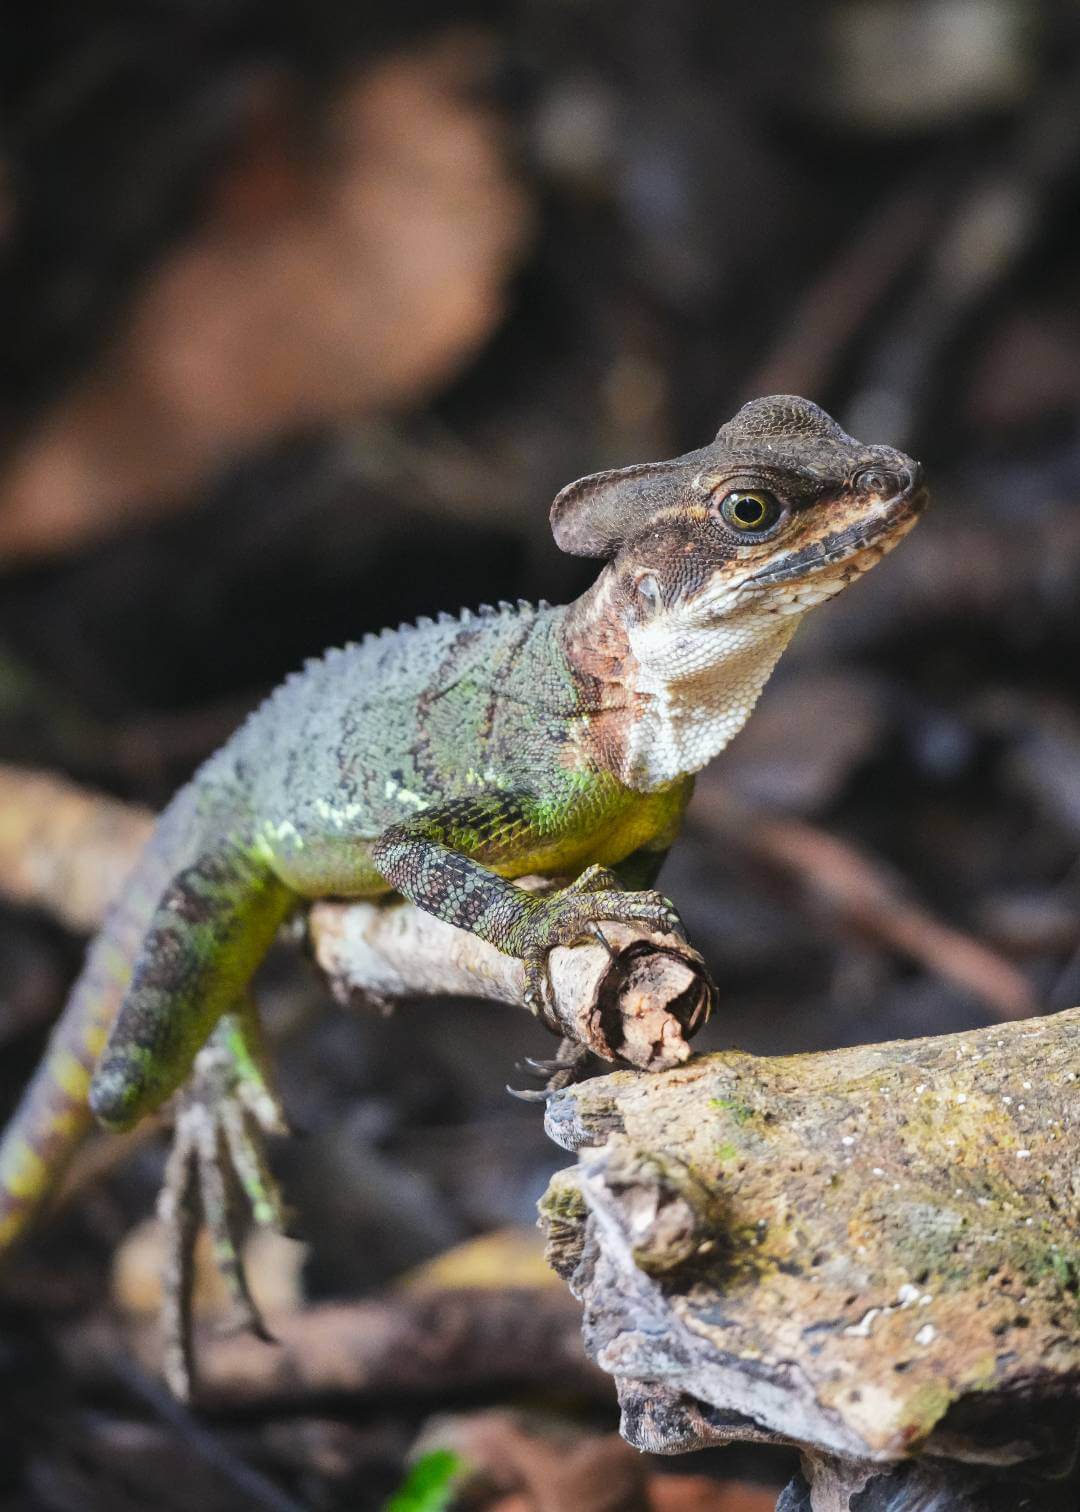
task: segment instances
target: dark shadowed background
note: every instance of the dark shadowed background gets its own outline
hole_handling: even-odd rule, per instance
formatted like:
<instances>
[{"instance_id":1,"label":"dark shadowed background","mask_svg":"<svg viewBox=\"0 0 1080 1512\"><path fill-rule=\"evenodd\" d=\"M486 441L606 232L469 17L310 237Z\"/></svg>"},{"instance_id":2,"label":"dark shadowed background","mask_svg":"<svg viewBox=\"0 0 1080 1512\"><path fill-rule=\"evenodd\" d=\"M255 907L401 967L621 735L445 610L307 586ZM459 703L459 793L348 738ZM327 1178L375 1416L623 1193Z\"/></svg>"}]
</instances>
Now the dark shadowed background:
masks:
<instances>
[{"instance_id":1,"label":"dark shadowed background","mask_svg":"<svg viewBox=\"0 0 1080 1512\"><path fill-rule=\"evenodd\" d=\"M782 1052L955 1029L1080 1000L1080 14L1068 0L755 0L520 0L516 5L262 0L111 0L31 6L7 0L0 79L0 757L158 806L271 686L306 656L391 622L489 599L574 595L593 567L559 555L546 529L549 499L577 474L701 446L744 399L768 391L806 393L862 438L904 446L927 464L935 507L901 551L801 631L749 728L703 779L664 880L719 981L722 1007L697 1044ZM71 1202L24 1256L0 1316L0 1509L380 1507L429 1413L508 1404L505 1391L453 1390L341 1398L177 1426L140 1378L72 1366L64 1341L106 1311L137 1315L154 1280L153 1202L163 1151L152 1139ZM564 1157L544 1140L539 1111L505 1096L518 1057L549 1052L544 1032L521 1016L471 1004L422 1005L387 1020L334 1007L308 967L283 953L263 991L289 1114L306 1136L280 1148L279 1168L311 1251L267 1260L264 1284L313 1299L370 1296L477 1234L530 1228L535 1200ZM83 943L41 913L0 910L0 1097L12 1105L76 968ZM669 1512L770 1508L789 1461L743 1450L655 1468L711 1481L655 1491ZM456 1258L456 1275L542 1274L526 1232ZM611 1432L615 1408L598 1393L530 1397L582 1429Z\"/></svg>"}]
</instances>

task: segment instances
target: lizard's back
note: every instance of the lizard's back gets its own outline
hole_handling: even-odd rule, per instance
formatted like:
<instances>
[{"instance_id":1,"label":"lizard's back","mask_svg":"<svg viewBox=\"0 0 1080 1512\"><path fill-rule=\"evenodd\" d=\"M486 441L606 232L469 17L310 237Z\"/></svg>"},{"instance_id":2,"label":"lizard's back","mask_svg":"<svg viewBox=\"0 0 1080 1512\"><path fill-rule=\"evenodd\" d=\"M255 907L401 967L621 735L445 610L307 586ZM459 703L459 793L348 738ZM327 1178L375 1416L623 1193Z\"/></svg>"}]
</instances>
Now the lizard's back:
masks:
<instances>
[{"instance_id":1,"label":"lizard's back","mask_svg":"<svg viewBox=\"0 0 1080 1512\"><path fill-rule=\"evenodd\" d=\"M578 691L558 639L560 610L522 604L405 626L326 655L286 681L235 737L235 759L251 791L252 807L266 826L283 835L294 829L307 844L337 830L352 843L374 840L383 830L431 804L493 788L534 790L574 780L565 753L582 713Z\"/></svg>"}]
</instances>

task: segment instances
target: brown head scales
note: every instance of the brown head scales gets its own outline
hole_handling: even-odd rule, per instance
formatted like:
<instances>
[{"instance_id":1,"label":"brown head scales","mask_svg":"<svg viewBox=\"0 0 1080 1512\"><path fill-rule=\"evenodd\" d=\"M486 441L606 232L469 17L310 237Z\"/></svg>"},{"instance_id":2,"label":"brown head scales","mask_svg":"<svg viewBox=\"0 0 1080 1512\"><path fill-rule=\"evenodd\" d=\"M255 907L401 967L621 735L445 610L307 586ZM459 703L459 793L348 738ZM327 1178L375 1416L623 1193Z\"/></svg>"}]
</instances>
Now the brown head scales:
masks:
<instances>
[{"instance_id":1,"label":"brown head scales","mask_svg":"<svg viewBox=\"0 0 1080 1512\"><path fill-rule=\"evenodd\" d=\"M914 459L888 446L858 442L810 400L784 395L752 400L721 428L712 444L678 458L591 475L561 490L551 509L556 544L569 553L606 559L605 571L567 618L567 646L574 664L606 684L604 704L642 727L627 731L628 752L616 763L624 780L649 787L699 768L739 729L804 612L831 597L882 559L914 525L928 500L921 467ZM664 738L644 739L659 719Z\"/></svg>"}]
</instances>

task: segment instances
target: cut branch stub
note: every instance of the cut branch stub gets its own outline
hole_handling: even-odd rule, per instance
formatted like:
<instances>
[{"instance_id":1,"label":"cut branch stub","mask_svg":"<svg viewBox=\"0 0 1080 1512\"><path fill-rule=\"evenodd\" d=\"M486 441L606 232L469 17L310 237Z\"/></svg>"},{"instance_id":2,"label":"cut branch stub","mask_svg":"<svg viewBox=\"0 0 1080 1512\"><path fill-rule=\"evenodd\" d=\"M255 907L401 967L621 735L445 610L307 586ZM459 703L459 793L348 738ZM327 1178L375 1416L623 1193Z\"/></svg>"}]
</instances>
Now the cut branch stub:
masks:
<instances>
[{"instance_id":1,"label":"cut branch stub","mask_svg":"<svg viewBox=\"0 0 1080 1512\"><path fill-rule=\"evenodd\" d=\"M708 1017L716 992L700 955L677 936L652 933L640 925L603 924L606 945L592 940L551 953L552 1016L561 1031L602 1058L655 1072L686 1062L690 1052L688 1040ZM523 963L409 905L321 903L312 910L310 927L315 956L338 996L366 995L382 1001L427 995L479 997L523 1006L525 991Z\"/></svg>"},{"instance_id":2,"label":"cut branch stub","mask_svg":"<svg viewBox=\"0 0 1080 1512\"><path fill-rule=\"evenodd\" d=\"M654 1078L621 1072L558 1092L548 1101L547 1130L558 1143L581 1152L577 1167L556 1177L541 1205L551 1259L583 1302L586 1348L617 1379L625 1434L640 1448L673 1453L735 1438L769 1438L864 1461L885 1462L919 1452L1004 1465L1050 1458L1074 1445L1080 1416L1080 1011L960 1035L769 1060L735 1053L708 1056Z\"/></svg>"}]
</instances>

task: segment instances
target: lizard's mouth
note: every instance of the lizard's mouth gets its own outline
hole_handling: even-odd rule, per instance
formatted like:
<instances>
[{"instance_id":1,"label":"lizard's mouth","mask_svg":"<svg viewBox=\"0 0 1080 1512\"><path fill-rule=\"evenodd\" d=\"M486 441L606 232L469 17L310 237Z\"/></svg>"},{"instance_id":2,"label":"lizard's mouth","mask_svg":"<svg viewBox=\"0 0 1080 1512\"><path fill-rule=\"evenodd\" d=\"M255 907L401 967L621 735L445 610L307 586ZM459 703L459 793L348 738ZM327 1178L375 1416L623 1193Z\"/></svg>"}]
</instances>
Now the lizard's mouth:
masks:
<instances>
[{"instance_id":1,"label":"lizard's mouth","mask_svg":"<svg viewBox=\"0 0 1080 1512\"><path fill-rule=\"evenodd\" d=\"M765 564L744 581L744 587L758 588L806 578L849 563L859 571L871 567L907 534L926 507L928 496L920 468L916 465L904 488L888 498L870 503L852 501L843 523L836 521L813 540L803 542Z\"/></svg>"}]
</instances>

